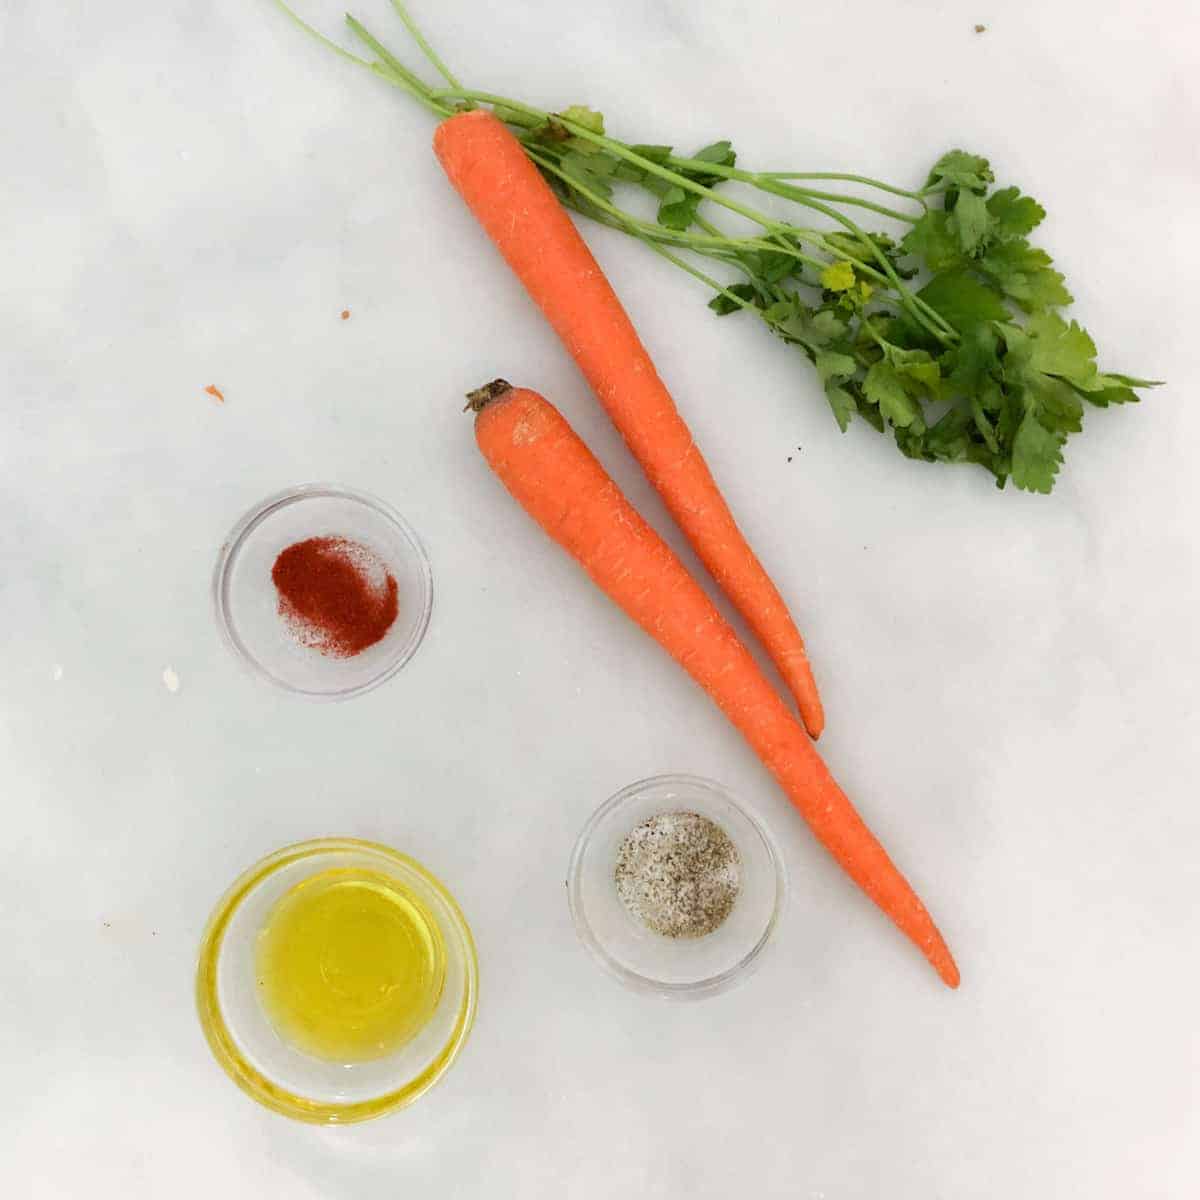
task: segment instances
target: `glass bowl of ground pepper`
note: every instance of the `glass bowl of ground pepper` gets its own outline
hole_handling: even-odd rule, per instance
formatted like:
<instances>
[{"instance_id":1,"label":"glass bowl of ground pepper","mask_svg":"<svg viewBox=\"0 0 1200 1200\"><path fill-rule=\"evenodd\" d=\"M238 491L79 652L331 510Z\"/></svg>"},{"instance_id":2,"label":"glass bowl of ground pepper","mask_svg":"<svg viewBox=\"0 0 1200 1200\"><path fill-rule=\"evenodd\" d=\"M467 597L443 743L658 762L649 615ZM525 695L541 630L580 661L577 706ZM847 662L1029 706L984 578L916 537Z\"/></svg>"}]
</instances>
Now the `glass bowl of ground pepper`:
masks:
<instances>
[{"instance_id":1,"label":"glass bowl of ground pepper","mask_svg":"<svg viewBox=\"0 0 1200 1200\"><path fill-rule=\"evenodd\" d=\"M306 484L269 497L241 518L222 547L213 579L218 628L236 655L255 673L292 692L316 699L342 699L363 693L394 675L414 654L426 631L432 606L432 576L428 560L414 530L389 505L364 493L331 484Z\"/></svg>"},{"instance_id":2,"label":"glass bowl of ground pepper","mask_svg":"<svg viewBox=\"0 0 1200 1200\"><path fill-rule=\"evenodd\" d=\"M634 989L679 999L701 998L723 990L745 978L771 940L783 910L788 887L782 861L769 832L759 820L717 783L690 775L664 775L634 783L613 796L594 813L577 839L568 871L568 901L580 940L605 970Z\"/></svg>"}]
</instances>

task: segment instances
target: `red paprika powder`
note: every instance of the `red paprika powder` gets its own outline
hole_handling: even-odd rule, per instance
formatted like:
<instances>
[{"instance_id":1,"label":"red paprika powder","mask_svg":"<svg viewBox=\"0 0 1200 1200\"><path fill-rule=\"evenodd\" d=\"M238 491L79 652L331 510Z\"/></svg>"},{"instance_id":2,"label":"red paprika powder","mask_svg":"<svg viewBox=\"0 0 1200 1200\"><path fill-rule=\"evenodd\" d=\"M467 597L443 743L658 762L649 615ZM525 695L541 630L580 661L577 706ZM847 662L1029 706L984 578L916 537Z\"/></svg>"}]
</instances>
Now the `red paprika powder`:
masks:
<instances>
[{"instance_id":1,"label":"red paprika powder","mask_svg":"<svg viewBox=\"0 0 1200 1200\"><path fill-rule=\"evenodd\" d=\"M331 657L350 658L383 639L398 616L398 593L395 579L377 555L363 544L339 537L315 537L290 545L276 557L271 576L279 595L278 611L298 641Z\"/></svg>"}]
</instances>

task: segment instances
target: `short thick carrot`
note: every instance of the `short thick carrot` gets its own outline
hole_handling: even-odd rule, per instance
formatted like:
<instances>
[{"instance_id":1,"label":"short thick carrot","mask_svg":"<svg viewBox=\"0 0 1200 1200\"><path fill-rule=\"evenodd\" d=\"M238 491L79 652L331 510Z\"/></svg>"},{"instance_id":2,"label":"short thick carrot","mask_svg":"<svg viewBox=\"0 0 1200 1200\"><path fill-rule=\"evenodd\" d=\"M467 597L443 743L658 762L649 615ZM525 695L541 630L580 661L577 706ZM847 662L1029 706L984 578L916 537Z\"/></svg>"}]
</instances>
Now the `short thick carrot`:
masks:
<instances>
[{"instance_id":1,"label":"short thick carrot","mask_svg":"<svg viewBox=\"0 0 1200 1200\"><path fill-rule=\"evenodd\" d=\"M435 132L434 149L449 178L569 350L621 434L702 561L766 649L789 688L811 735L816 738L824 726L824 715L803 640L778 591L740 531L701 454L621 304L569 216L508 129L488 111L476 110L449 118Z\"/></svg>"},{"instance_id":2,"label":"short thick carrot","mask_svg":"<svg viewBox=\"0 0 1200 1200\"><path fill-rule=\"evenodd\" d=\"M756 751L823 844L864 891L920 949L950 988L958 986L959 972L945 942L919 898L842 792L804 731L727 622L672 550L645 522L557 410L537 393L498 382L472 395L477 443L488 462L512 495L547 534L575 558L598 586L691 675Z\"/></svg>"}]
</instances>

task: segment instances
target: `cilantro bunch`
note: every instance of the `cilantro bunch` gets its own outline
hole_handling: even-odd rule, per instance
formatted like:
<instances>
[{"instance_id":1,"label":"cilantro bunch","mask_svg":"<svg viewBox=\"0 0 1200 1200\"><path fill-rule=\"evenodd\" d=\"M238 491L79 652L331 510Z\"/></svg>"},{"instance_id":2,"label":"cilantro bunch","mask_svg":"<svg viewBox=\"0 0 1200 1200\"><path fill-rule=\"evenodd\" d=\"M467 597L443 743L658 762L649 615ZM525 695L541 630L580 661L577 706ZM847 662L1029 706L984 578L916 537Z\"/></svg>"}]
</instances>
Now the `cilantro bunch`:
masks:
<instances>
[{"instance_id":1,"label":"cilantro bunch","mask_svg":"<svg viewBox=\"0 0 1200 1200\"><path fill-rule=\"evenodd\" d=\"M1014 186L997 189L987 160L955 149L937 160L921 189L913 192L842 174L757 173L737 170L734 148L724 140L683 158L663 146L607 144L577 132L563 138L570 125L603 135L602 118L583 109L571 109L526 133L526 150L573 209L631 233L706 280L716 293L708 305L720 316L747 311L811 360L835 419L844 432L856 414L914 460L977 463L990 471L1001 488L1010 477L1018 488L1047 494L1052 489L1068 436L1081 430L1085 402L1100 408L1138 400L1134 389L1154 382L1099 370L1095 343L1081 326L1058 313L1073 300L1048 253L1027 240L1046 211ZM825 228L810 228L731 205L717 188L734 181L780 196L827 218ZM642 188L656 198L655 230L612 202L622 183ZM817 180L856 184L911 203L905 212L850 193L830 193L799 184ZM721 231L707 216L717 206L753 220L760 229L740 236ZM742 278L720 283L691 267L677 251L723 262ZM904 233L866 232L845 209L866 209L888 218Z\"/></svg>"},{"instance_id":2,"label":"cilantro bunch","mask_svg":"<svg viewBox=\"0 0 1200 1200\"><path fill-rule=\"evenodd\" d=\"M410 70L352 16L346 21L375 58L354 57L291 14L307 31L444 117L469 107L488 106L509 125L564 204L587 217L631 235L707 285L714 292L709 305L718 316L747 313L810 360L837 423L844 432L855 417L892 439L906 457L930 462L975 463L990 471L1001 489L1010 478L1019 489L1048 494L1060 469L1066 439L1081 429L1085 403L1100 408L1137 401L1135 389L1157 382L1099 370L1096 346L1084 328L1060 314L1073 300L1049 254L1028 240L1046 213L1033 198L1010 186L997 189L988 160L958 149L941 156L920 188L904 189L861 175L836 172L750 171L739 167L732 144L721 140L685 156L665 145L624 142L607 135L602 115L579 105L555 114L500 96L463 87L437 56L398 0L391 2L444 86L432 86ZM794 220L755 206L755 192L791 203Z\"/></svg>"}]
</instances>

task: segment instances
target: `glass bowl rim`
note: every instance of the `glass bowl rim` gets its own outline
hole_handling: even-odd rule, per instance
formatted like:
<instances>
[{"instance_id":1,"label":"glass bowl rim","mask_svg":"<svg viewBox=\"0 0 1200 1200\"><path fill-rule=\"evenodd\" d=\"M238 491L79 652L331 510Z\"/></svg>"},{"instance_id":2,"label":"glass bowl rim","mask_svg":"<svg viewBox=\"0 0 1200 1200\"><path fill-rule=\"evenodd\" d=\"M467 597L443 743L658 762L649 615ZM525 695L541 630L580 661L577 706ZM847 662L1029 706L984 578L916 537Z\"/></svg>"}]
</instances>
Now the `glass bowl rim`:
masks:
<instances>
[{"instance_id":1,"label":"glass bowl rim","mask_svg":"<svg viewBox=\"0 0 1200 1200\"><path fill-rule=\"evenodd\" d=\"M699 999L720 993L743 981L760 962L762 952L773 938L782 918L788 893L787 873L776 842L763 821L720 784L708 778L686 773L664 773L639 780L621 789L598 807L583 827L572 850L567 877L568 904L576 931L583 944L604 970L631 989L673 1000ZM726 803L746 820L765 847L775 880L775 898L771 913L760 935L751 948L734 964L722 971L699 980L681 983L667 982L627 967L610 954L595 933L587 916L581 893L583 860L599 826L650 788L684 786L713 794Z\"/></svg>"},{"instance_id":2,"label":"glass bowl rim","mask_svg":"<svg viewBox=\"0 0 1200 1200\"><path fill-rule=\"evenodd\" d=\"M456 900L442 882L416 860L382 843L347 837L326 837L292 844L272 852L241 873L221 897L206 924L197 958L195 998L202 1031L217 1062L239 1088L261 1104L277 1113L312 1124L349 1124L375 1118L409 1105L432 1087L456 1060L471 1032L478 1000L478 967L477 952L471 930ZM343 1103L315 1101L275 1084L242 1054L226 1024L219 1000L217 969L226 930L243 901L275 872L305 859L346 852L365 853L382 858L393 873L414 875L437 894L448 910L451 925L461 944L464 973L463 999L446 1043L427 1066L405 1084L365 1100Z\"/></svg>"},{"instance_id":3,"label":"glass bowl rim","mask_svg":"<svg viewBox=\"0 0 1200 1200\"><path fill-rule=\"evenodd\" d=\"M275 492L253 506L238 519L221 545L213 571L211 589L216 622L223 640L240 663L253 675L287 692L317 702L339 701L362 695L386 682L411 660L423 642L430 621L433 599L432 567L426 551L417 533L400 512L383 500L367 492L330 482L308 482ZM396 527L412 551L421 581L421 611L406 644L370 678L355 686L333 691L323 691L298 687L281 678L265 666L249 649L237 631L229 611L227 587L231 569L248 537L270 516L281 509L302 500L322 498L349 500L372 510Z\"/></svg>"}]
</instances>

